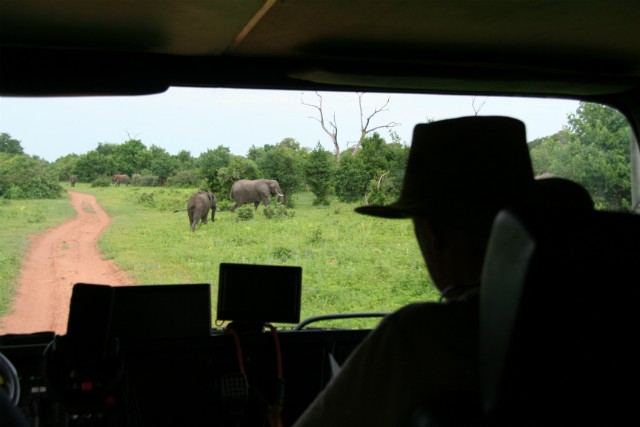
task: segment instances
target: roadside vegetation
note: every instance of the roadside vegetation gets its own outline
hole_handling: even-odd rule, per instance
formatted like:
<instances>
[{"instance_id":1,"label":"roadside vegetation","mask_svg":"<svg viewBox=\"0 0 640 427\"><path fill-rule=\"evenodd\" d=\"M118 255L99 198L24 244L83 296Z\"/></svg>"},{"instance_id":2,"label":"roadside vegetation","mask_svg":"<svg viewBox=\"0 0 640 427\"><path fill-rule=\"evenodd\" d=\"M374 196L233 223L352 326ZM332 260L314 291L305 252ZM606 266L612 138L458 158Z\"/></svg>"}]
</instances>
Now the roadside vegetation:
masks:
<instances>
[{"instance_id":1,"label":"roadside vegetation","mask_svg":"<svg viewBox=\"0 0 640 427\"><path fill-rule=\"evenodd\" d=\"M22 262L28 250L29 236L41 232L58 224L76 213L69 203L68 197L50 200L10 200L0 198L0 242L0 316L5 314L14 295L17 282Z\"/></svg>"}]
</instances>

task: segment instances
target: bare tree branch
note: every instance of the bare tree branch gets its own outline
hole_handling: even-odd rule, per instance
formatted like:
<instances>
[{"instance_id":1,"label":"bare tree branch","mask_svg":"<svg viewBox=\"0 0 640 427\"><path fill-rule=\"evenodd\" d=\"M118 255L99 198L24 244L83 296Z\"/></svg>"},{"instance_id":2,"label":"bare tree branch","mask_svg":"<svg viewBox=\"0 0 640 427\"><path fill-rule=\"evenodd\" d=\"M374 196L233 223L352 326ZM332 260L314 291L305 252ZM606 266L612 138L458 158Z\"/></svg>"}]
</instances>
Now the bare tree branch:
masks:
<instances>
[{"instance_id":1,"label":"bare tree branch","mask_svg":"<svg viewBox=\"0 0 640 427\"><path fill-rule=\"evenodd\" d=\"M361 129L360 139L359 140L354 147L352 154L353 156L360 149L363 141L368 134L374 132L379 129L392 128L400 124L395 122L390 122L384 125L377 126L369 128L372 118L381 112L388 111L387 107L390 101L389 97L382 107L376 107L372 113L367 117L365 118L363 109L362 104L362 98L365 93L357 93L358 97L360 115Z\"/></svg>"},{"instance_id":2,"label":"bare tree branch","mask_svg":"<svg viewBox=\"0 0 640 427\"><path fill-rule=\"evenodd\" d=\"M481 102L479 106L476 107L476 101L477 97L473 95L472 100L472 108L474 111L474 116L477 116L483 107L486 102L486 99Z\"/></svg>"},{"instance_id":3,"label":"bare tree branch","mask_svg":"<svg viewBox=\"0 0 640 427\"><path fill-rule=\"evenodd\" d=\"M316 95L318 98L318 105L314 104L306 103L302 98L301 100L302 104L317 109L319 117L308 116L313 119L319 122L322 128L327 135L329 135L334 146L335 154L338 161L340 160L340 149L338 141L338 129L336 123L335 111L333 114L333 121L328 122L330 129L328 128L324 118L323 104L323 100L321 95L316 91Z\"/></svg>"}]
</instances>

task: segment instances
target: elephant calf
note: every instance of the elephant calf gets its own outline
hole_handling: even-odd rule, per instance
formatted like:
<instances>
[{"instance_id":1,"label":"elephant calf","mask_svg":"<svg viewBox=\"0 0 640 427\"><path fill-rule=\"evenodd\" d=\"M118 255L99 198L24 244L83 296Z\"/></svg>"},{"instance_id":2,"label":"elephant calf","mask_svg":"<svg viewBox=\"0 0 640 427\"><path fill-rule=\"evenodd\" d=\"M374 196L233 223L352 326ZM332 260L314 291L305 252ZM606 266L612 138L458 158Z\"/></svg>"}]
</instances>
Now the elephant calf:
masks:
<instances>
[{"instance_id":1,"label":"elephant calf","mask_svg":"<svg viewBox=\"0 0 640 427\"><path fill-rule=\"evenodd\" d=\"M253 203L256 210L261 202L265 207L269 207L269 196L277 196L280 203L284 203L284 195L277 181L266 179L259 179L257 180L238 180L232 186L230 195L235 204L229 209L233 212L237 208L248 203Z\"/></svg>"},{"instance_id":2,"label":"elephant calf","mask_svg":"<svg viewBox=\"0 0 640 427\"><path fill-rule=\"evenodd\" d=\"M215 214L217 208L215 195L211 192L200 191L188 199L187 209L191 232L195 231L197 225L200 220L203 224L207 224L207 216L210 209L211 211L211 221L214 222Z\"/></svg>"}]
</instances>

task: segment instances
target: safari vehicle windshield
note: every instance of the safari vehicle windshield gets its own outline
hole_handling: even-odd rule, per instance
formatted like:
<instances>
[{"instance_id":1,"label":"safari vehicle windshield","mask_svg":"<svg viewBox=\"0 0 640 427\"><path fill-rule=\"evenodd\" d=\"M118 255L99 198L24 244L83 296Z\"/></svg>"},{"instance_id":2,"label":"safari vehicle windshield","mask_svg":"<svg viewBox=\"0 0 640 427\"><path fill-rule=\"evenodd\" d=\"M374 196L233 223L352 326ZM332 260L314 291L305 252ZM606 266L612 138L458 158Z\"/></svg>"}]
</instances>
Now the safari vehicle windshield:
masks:
<instances>
[{"instance_id":1,"label":"safari vehicle windshield","mask_svg":"<svg viewBox=\"0 0 640 427\"><path fill-rule=\"evenodd\" d=\"M414 238L411 221L378 219L353 212L358 205L393 203L399 196L414 125L439 119L479 115L507 115L524 121L535 174L565 177L580 183L589 191L598 209L632 211L630 129L622 114L606 106L569 100L392 94L172 88L164 94L137 97L71 98L0 98L0 333L66 332L71 287L76 283L120 285L208 283L212 284L212 320L217 319L216 302L220 263L243 263L302 267L301 319L328 314L386 313L412 302L439 299ZM371 328L381 319L377 317L324 321L318 327ZM196 206L197 212L190 217L188 206Z\"/></svg>"}]
</instances>

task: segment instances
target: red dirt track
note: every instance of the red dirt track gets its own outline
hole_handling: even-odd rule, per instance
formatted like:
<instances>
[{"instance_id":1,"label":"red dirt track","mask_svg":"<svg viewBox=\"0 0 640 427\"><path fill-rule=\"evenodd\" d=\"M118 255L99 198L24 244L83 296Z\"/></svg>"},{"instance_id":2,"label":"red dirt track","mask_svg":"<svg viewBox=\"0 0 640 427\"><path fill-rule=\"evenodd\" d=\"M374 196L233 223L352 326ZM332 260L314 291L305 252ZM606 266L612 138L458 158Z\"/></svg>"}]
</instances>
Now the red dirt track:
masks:
<instances>
[{"instance_id":1,"label":"red dirt track","mask_svg":"<svg viewBox=\"0 0 640 427\"><path fill-rule=\"evenodd\" d=\"M112 261L104 260L97 247L97 239L109 226L111 219L97 203L93 195L69 191L71 203L77 213L75 217L58 226L33 237L30 246L29 252L23 264L16 296L10 313L0 320L0 334L51 331L61 334L66 333L70 298L73 285L79 282L115 285L124 285L130 283L125 273L118 269Z\"/></svg>"}]
</instances>

